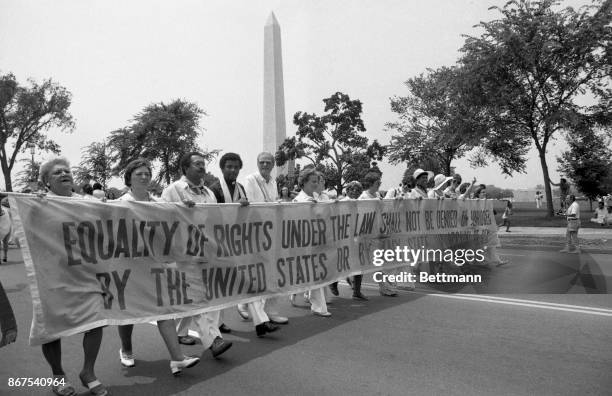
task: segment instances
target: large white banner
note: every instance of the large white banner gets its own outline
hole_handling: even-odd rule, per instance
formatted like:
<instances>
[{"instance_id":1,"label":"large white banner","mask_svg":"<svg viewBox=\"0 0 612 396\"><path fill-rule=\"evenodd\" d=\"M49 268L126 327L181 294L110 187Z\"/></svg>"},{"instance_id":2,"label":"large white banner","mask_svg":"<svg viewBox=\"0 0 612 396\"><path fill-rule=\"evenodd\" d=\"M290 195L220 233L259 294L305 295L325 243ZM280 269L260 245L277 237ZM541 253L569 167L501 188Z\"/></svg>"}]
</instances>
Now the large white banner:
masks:
<instances>
[{"instance_id":1,"label":"large white banner","mask_svg":"<svg viewBox=\"0 0 612 396\"><path fill-rule=\"evenodd\" d=\"M394 256L382 257L383 249L477 249L497 244L496 227L490 201L389 200L351 201L312 204L308 203L257 204L244 207L236 205L199 205L191 209L179 204L118 201L104 202L11 194L10 201L17 235L21 245L33 300L34 312L30 341L34 345L101 326L148 322L153 320L186 316L230 306L262 297L300 292L316 285L325 285L347 276L406 265Z\"/></svg>"}]
</instances>

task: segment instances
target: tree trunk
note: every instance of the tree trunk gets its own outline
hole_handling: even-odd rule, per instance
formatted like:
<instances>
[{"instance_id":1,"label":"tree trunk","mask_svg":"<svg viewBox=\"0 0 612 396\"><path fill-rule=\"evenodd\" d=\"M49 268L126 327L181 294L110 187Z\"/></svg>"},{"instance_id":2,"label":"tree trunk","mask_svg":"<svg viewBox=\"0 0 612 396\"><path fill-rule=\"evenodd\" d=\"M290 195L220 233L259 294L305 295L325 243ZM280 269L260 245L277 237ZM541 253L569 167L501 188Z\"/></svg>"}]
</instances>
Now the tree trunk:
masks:
<instances>
[{"instance_id":1,"label":"tree trunk","mask_svg":"<svg viewBox=\"0 0 612 396\"><path fill-rule=\"evenodd\" d=\"M451 168L451 160L447 160L449 161L445 161L445 168L444 172L445 176L451 176L452 171Z\"/></svg>"},{"instance_id":2,"label":"tree trunk","mask_svg":"<svg viewBox=\"0 0 612 396\"><path fill-rule=\"evenodd\" d=\"M549 174L545 156L545 149L538 149L544 178L544 187L546 196L547 210L547 217L554 217L554 209L552 199L552 190L551 188Z\"/></svg>"},{"instance_id":3,"label":"tree trunk","mask_svg":"<svg viewBox=\"0 0 612 396\"><path fill-rule=\"evenodd\" d=\"M2 159L1 164L2 171L5 181L5 188L6 192L12 192L11 170L6 163L5 159Z\"/></svg>"},{"instance_id":4,"label":"tree trunk","mask_svg":"<svg viewBox=\"0 0 612 396\"><path fill-rule=\"evenodd\" d=\"M166 155L164 159L165 175L166 185L168 185L171 183L170 172L168 155Z\"/></svg>"},{"instance_id":5,"label":"tree trunk","mask_svg":"<svg viewBox=\"0 0 612 396\"><path fill-rule=\"evenodd\" d=\"M5 188L6 192L12 192L12 182L10 172L5 172L3 168L3 173L5 180Z\"/></svg>"}]
</instances>

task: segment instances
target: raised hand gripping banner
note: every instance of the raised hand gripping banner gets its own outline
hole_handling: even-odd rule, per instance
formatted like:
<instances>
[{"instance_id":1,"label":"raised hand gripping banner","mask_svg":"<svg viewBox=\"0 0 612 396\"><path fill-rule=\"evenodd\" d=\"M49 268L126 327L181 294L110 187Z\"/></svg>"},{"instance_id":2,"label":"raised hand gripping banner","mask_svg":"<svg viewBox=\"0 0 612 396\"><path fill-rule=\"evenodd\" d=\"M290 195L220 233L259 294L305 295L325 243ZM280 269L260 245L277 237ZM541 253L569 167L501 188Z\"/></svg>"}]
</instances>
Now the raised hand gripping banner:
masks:
<instances>
[{"instance_id":1,"label":"raised hand gripping banner","mask_svg":"<svg viewBox=\"0 0 612 396\"><path fill-rule=\"evenodd\" d=\"M190 209L181 204L120 201L106 202L11 194L10 201L14 224L21 246L33 301L33 319L30 337L31 346L104 325L119 325L182 317L224 308L264 297L294 293L325 285L347 276L413 265L431 258L408 252L429 249L449 251L481 249L498 245L491 201L383 200L316 203L253 204L244 208L238 205L199 205Z\"/></svg>"}]
</instances>

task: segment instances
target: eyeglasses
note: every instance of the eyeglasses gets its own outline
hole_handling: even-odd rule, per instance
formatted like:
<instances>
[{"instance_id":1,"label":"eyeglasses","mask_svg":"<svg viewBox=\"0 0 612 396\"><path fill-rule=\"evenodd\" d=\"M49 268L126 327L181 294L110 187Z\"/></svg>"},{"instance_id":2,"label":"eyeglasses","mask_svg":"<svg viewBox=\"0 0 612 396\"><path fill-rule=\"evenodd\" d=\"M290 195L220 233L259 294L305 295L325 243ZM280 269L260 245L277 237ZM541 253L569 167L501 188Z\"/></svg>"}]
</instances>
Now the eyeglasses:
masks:
<instances>
[{"instance_id":1,"label":"eyeglasses","mask_svg":"<svg viewBox=\"0 0 612 396\"><path fill-rule=\"evenodd\" d=\"M72 172L68 169L63 168L59 168L59 169L54 170L53 175L57 175L66 174L70 175L71 173Z\"/></svg>"}]
</instances>

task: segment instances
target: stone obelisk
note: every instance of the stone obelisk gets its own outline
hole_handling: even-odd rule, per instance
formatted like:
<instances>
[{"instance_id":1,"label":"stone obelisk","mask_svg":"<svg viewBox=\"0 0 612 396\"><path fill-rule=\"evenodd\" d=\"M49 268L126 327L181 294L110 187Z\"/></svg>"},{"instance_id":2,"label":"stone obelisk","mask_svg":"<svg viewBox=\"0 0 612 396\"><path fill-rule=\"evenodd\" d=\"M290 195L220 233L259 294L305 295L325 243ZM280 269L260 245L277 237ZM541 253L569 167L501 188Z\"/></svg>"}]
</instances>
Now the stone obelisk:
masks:
<instances>
[{"instance_id":1,"label":"stone obelisk","mask_svg":"<svg viewBox=\"0 0 612 396\"><path fill-rule=\"evenodd\" d=\"M263 110L263 150L271 152L273 156L286 137L285 108L281 40L280 26L273 12L272 11L264 27L264 87ZM293 169L293 160L292 162L281 168L276 168L276 172L273 172L273 176L286 172L287 169Z\"/></svg>"}]
</instances>

